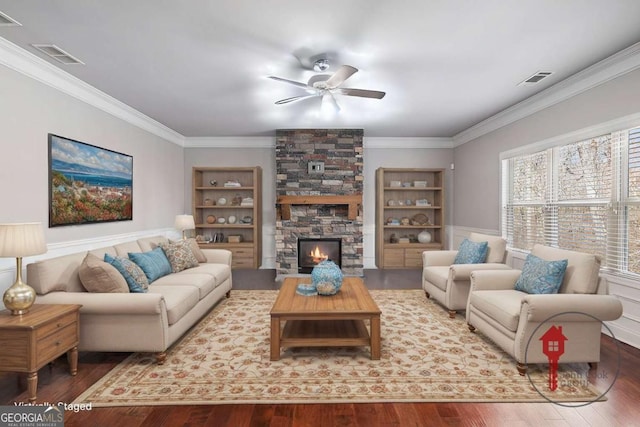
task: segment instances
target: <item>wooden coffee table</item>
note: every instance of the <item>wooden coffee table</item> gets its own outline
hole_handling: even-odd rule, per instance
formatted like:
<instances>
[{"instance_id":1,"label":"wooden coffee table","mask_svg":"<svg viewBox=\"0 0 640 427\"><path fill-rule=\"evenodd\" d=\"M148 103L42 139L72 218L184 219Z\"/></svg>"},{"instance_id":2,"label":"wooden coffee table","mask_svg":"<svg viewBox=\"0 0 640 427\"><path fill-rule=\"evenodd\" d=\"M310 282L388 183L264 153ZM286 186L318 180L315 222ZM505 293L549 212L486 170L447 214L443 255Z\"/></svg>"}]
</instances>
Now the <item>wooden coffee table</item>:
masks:
<instances>
[{"instance_id":1,"label":"wooden coffee table","mask_svg":"<svg viewBox=\"0 0 640 427\"><path fill-rule=\"evenodd\" d=\"M270 359L274 361L279 360L281 347L325 347L370 346L372 360L379 360L381 347L380 326L380 310L361 279L356 277L345 277L340 291L334 296L304 296L296 294L297 283L310 283L311 278L304 278L289 278L285 279L270 313L271 317L271 340ZM369 332L364 322L367 318L369 322Z\"/></svg>"}]
</instances>

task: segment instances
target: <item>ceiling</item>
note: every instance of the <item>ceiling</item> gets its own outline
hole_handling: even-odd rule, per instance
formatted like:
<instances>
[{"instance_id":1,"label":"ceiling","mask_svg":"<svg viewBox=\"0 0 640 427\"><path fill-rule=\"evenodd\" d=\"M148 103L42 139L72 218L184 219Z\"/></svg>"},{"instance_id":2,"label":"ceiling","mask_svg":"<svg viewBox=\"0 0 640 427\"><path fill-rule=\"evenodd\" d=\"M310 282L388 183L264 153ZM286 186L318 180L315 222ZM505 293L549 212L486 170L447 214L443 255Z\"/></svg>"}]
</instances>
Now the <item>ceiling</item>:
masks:
<instances>
[{"instance_id":1,"label":"ceiling","mask_svg":"<svg viewBox=\"0 0 640 427\"><path fill-rule=\"evenodd\" d=\"M640 0L521 0L508 2L501 0L405 0L398 2L374 0L325 0L313 3L299 0L190 0L186 2L167 0L0 0L0 11L21 23L22 27L0 26L0 36L49 62L186 137L255 136L273 135L275 129L345 127L364 128L368 137L452 137L491 116L640 41ZM304 67L310 57L326 53L332 63L331 73L341 64L349 64L360 70L342 86L385 91L387 96L380 100L335 95L342 112L327 116L321 114L319 98L276 106L274 101L306 93L300 88L266 78L271 74L305 83L314 72ZM32 48L33 43L54 44L82 61L86 65L63 65ZM552 75L534 86L518 85L537 71L553 71Z\"/></svg>"}]
</instances>

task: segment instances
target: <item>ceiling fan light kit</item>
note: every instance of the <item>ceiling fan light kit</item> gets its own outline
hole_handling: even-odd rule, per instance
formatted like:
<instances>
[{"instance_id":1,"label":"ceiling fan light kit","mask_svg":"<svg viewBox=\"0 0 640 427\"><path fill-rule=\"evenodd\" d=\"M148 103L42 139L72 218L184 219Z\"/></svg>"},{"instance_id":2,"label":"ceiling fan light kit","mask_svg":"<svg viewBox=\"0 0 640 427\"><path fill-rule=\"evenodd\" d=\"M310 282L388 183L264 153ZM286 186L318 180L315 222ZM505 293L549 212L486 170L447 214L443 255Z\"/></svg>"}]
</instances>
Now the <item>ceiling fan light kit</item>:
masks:
<instances>
[{"instance_id":1,"label":"ceiling fan light kit","mask_svg":"<svg viewBox=\"0 0 640 427\"><path fill-rule=\"evenodd\" d=\"M280 105L302 100L321 96L324 104L332 105L337 112L340 109L333 94L378 99L382 99L386 93L379 91L363 89L345 88L341 87L342 83L358 71L357 68L347 65L342 65L336 72L331 75L326 74L316 75L312 76L306 84L304 83L270 75L269 78L303 88L308 92L308 94L282 99L275 102L275 104ZM314 64L315 71L323 71L329 68L329 61L325 59L319 59Z\"/></svg>"}]
</instances>

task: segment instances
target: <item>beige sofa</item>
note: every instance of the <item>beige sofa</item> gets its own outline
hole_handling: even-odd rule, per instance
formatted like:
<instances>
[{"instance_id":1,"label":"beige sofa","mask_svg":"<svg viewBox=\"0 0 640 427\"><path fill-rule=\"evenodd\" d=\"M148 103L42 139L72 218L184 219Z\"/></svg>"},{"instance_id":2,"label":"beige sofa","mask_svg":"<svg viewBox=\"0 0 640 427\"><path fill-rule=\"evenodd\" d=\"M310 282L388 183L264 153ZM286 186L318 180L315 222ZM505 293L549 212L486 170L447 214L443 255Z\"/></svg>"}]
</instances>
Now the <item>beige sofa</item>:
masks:
<instances>
[{"instance_id":1,"label":"beige sofa","mask_svg":"<svg viewBox=\"0 0 640 427\"><path fill-rule=\"evenodd\" d=\"M88 252L84 252L38 261L27 266L27 281L37 292L36 304L81 304L79 351L130 352L147 352L156 353L157 362L162 365L166 356L165 351L217 303L224 295L228 297L232 286L231 263L231 251L217 249L203 249L207 262L180 272L167 275L151 283L147 293L91 293L86 291L80 280L78 270ZM166 237L156 236L89 251L101 259L105 253L126 257L129 252L146 252L167 241Z\"/></svg>"},{"instance_id":2,"label":"beige sofa","mask_svg":"<svg viewBox=\"0 0 640 427\"><path fill-rule=\"evenodd\" d=\"M468 300L466 319L471 331L477 330L489 338L516 360L520 375L526 374L527 364L546 363L550 360L543 350L544 336L551 326L559 327L567 341L564 345L564 352L559 359L559 363L596 363L600 360L601 322L616 320L622 315L622 304L616 297L607 295L606 280L599 278L600 262L594 255L539 245L535 245L530 253L546 261L565 260L569 261L558 294L530 294L513 289L522 271L518 270L475 271L471 275L471 289Z\"/></svg>"},{"instance_id":3,"label":"beige sofa","mask_svg":"<svg viewBox=\"0 0 640 427\"><path fill-rule=\"evenodd\" d=\"M423 263L422 286L428 298L433 298L448 309L450 318L454 318L458 311L466 309L470 286L470 276L472 271L479 270L488 270L511 269L506 264L506 241L502 237L475 233L471 233L468 239L474 242L488 242L488 251L485 263L477 264L453 264L457 254L458 250L423 251Z\"/></svg>"}]
</instances>

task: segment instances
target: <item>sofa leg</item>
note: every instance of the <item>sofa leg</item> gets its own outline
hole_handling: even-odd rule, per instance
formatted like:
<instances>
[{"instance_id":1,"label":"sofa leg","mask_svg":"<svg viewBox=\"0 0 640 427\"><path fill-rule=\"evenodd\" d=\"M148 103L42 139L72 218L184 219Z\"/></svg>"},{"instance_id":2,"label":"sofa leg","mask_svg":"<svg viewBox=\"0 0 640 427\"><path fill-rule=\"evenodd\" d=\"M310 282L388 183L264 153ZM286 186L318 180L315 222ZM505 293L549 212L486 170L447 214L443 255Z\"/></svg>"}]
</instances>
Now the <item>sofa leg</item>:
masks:
<instances>
[{"instance_id":1,"label":"sofa leg","mask_svg":"<svg viewBox=\"0 0 640 427\"><path fill-rule=\"evenodd\" d=\"M425 291L426 297L428 300L430 297L430 296L429 292Z\"/></svg>"},{"instance_id":2,"label":"sofa leg","mask_svg":"<svg viewBox=\"0 0 640 427\"><path fill-rule=\"evenodd\" d=\"M454 319L456 315L456 311L454 310L449 310L448 313L450 318Z\"/></svg>"},{"instance_id":3,"label":"sofa leg","mask_svg":"<svg viewBox=\"0 0 640 427\"><path fill-rule=\"evenodd\" d=\"M227 297L225 298L230 298L231 293L230 289L229 291L227 291L225 295Z\"/></svg>"},{"instance_id":4,"label":"sofa leg","mask_svg":"<svg viewBox=\"0 0 640 427\"><path fill-rule=\"evenodd\" d=\"M469 324L467 324L470 331L471 332L475 332L476 328L472 325L468 323Z\"/></svg>"},{"instance_id":5,"label":"sofa leg","mask_svg":"<svg viewBox=\"0 0 640 427\"><path fill-rule=\"evenodd\" d=\"M521 376L525 376L527 371L527 365L519 362L517 364L517 368L518 372Z\"/></svg>"},{"instance_id":6,"label":"sofa leg","mask_svg":"<svg viewBox=\"0 0 640 427\"><path fill-rule=\"evenodd\" d=\"M158 365L163 365L165 362L167 354L163 351L164 352L160 352L156 353L156 361Z\"/></svg>"}]
</instances>

